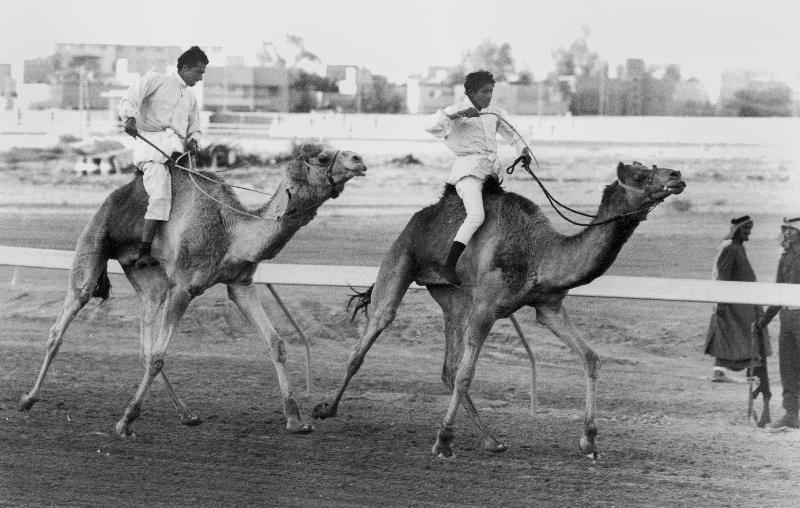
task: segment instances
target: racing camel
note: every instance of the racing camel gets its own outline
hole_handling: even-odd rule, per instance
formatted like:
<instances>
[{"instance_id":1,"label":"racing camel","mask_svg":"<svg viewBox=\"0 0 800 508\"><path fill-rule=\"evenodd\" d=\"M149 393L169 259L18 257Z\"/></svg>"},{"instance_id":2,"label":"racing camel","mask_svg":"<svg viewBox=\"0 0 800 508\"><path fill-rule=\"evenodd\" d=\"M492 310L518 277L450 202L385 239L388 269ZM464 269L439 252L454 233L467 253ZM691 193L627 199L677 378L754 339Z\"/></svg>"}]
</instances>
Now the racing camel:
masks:
<instances>
[{"instance_id":1,"label":"racing camel","mask_svg":"<svg viewBox=\"0 0 800 508\"><path fill-rule=\"evenodd\" d=\"M481 348L496 320L507 317L525 305L535 307L537 321L548 328L577 354L584 366L587 392L584 427L578 446L582 453L597 459L596 387L600 362L597 354L589 348L562 305L569 289L589 283L607 270L639 223L646 219L648 212L668 196L681 193L686 188L679 171L634 164L618 163L617 180L605 188L599 208L590 225L574 236L565 236L556 231L538 206L518 194L503 191L495 179L488 179L484 188L485 221L467 247L458 264L457 273L463 282L459 287L449 285L439 273L442 263L441 256L464 217L464 209L452 186L448 186L439 202L415 213L384 258L375 285L357 296L356 310L369 311L366 329L349 358L344 379L333 400L316 405L312 416L322 418L336 416L339 403L348 383L362 365L365 356L380 334L393 320L400 302L412 281L425 286L443 310L445 325L445 354L442 379L453 394L432 450L434 455L448 457L453 455L454 424L458 406L462 404L481 432L484 449L499 453L507 449L481 420L468 392Z\"/></svg>"},{"instance_id":2,"label":"racing camel","mask_svg":"<svg viewBox=\"0 0 800 508\"><path fill-rule=\"evenodd\" d=\"M289 433L313 432L313 426L302 421L285 369L286 352L284 343L272 325L260 302L252 278L260 261L275 257L297 230L311 221L322 203L340 193L349 179L365 174L366 167L359 155L348 151L337 151L320 145L308 144L298 148L274 194L266 204L255 210L246 210L229 187L214 173L172 170L173 203L170 220L164 224L153 245L155 255L161 266L138 269L133 268L148 200L140 176L112 193L84 229L78 241L62 310L50 330L45 358L32 390L20 399L19 410L29 410L36 401L47 371L61 344L66 329L79 310L94 296L108 299L110 287L106 269L108 259L118 259L143 304L140 325L141 358L145 371L134 397L115 427L116 433L125 437L133 434L131 426L140 413L143 400L155 377L160 376L184 424L194 425L200 422L176 395L164 372L165 353L180 320L192 299L218 283L227 285L229 297L257 329L266 344L277 373Z\"/></svg>"}]
</instances>

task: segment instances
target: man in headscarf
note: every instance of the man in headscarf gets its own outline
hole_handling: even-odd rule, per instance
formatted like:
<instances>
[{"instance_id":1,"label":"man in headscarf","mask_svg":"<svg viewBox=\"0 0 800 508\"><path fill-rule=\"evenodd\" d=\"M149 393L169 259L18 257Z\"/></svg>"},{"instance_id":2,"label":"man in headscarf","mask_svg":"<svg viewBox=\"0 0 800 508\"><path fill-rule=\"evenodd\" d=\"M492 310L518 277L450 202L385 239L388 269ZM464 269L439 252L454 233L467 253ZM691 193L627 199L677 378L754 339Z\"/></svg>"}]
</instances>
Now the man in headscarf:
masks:
<instances>
[{"instance_id":1,"label":"man in headscarf","mask_svg":"<svg viewBox=\"0 0 800 508\"><path fill-rule=\"evenodd\" d=\"M753 369L752 374L759 378L759 385L753 394L753 399L761 392L764 402L764 412L758 424L763 427L770 419L768 403L771 396L765 357L771 354L769 340L766 329L755 339L752 334L753 325L764 314L761 305L717 303L711 318L706 341L705 353L716 358L711 382L724 382L732 380L725 373L726 369L737 371L744 369ZM714 280L756 282L756 277L745 252L744 242L748 241L754 223L748 215L731 220L729 233L720 244L712 272Z\"/></svg>"},{"instance_id":2,"label":"man in headscarf","mask_svg":"<svg viewBox=\"0 0 800 508\"><path fill-rule=\"evenodd\" d=\"M770 306L756 323L756 328L765 330L767 325L776 314L780 312L779 353L779 368L783 391L783 407L786 413L771 426L775 428L800 428L800 419L797 414L800 404L800 308ZM781 230L781 244L784 249L779 262L776 283L800 283L800 216L793 218L784 218Z\"/></svg>"}]
</instances>

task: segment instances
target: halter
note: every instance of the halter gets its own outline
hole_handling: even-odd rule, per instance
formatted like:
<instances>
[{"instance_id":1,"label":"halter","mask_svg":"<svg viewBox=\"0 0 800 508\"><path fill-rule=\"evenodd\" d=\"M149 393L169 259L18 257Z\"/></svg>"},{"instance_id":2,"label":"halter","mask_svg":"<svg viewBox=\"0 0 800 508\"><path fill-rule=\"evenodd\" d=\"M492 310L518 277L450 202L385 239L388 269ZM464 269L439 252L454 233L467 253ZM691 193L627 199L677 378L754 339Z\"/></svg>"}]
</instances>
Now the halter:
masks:
<instances>
[{"instance_id":1,"label":"halter","mask_svg":"<svg viewBox=\"0 0 800 508\"><path fill-rule=\"evenodd\" d=\"M522 167L527 171L540 187L551 206L561 218L574 225L586 227L593 227L602 225L642 212L648 213L656 207L662 201L658 200L652 205L643 207L639 209L616 215L608 219L602 221L590 223L581 223L573 220L564 215L558 207L560 206L566 210L585 217L595 219L596 215L584 213L569 207L560 202L546 189L544 185L531 169L529 164L525 163L524 156L519 156L506 170L507 174L512 174L517 165L521 163ZM648 179L644 188L634 187L623 183L621 180L617 179L618 185L627 190L636 193L646 195L647 199L652 199L652 192L651 185L654 178L657 166L653 165ZM666 188L662 186L662 190Z\"/></svg>"},{"instance_id":2,"label":"halter","mask_svg":"<svg viewBox=\"0 0 800 508\"><path fill-rule=\"evenodd\" d=\"M652 199L652 195L653 189L651 186L657 169L657 165L653 165L652 170L647 170L651 172L650 173L648 179L643 187L636 187L628 185L624 183L620 180L618 180L618 184L625 189L636 194L641 194L645 195L648 199ZM665 186L661 186L660 190L664 190L667 188Z\"/></svg>"},{"instance_id":3,"label":"halter","mask_svg":"<svg viewBox=\"0 0 800 508\"><path fill-rule=\"evenodd\" d=\"M331 160L326 169L326 177L332 189L331 199L337 198L340 194L336 187L337 183L333 180L333 167L336 160L340 152L341 151L337 150Z\"/></svg>"}]
</instances>

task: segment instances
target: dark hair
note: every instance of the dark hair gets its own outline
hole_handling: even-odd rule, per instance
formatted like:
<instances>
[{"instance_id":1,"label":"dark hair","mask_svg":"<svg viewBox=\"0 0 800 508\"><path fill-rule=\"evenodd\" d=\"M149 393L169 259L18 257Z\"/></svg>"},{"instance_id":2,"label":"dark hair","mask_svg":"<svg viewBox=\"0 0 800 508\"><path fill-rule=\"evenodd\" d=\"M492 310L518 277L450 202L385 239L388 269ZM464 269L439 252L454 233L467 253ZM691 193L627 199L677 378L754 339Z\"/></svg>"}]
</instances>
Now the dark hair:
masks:
<instances>
[{"instance_id":1,"label":"dark hair","mask_svg":"<svg viewBox=\"0 0 800 508\"><path fill-rule=\"evenodd\" d=\"M494 78L491 72L484 70L477 70L479 71L472 72L466 75L464 85L465 90L467 93L476 91L487 84L494 84L495 82Z\"/></svg>"},{"instance_id":2,"label":"dark hair","mask_svg":"<svg viewBox=\"0 0 800 508\"><path fill-rule=\"evenodd\" d=\"M750 221L750 215L746 215L741 217L732 219L731 222L732 225L737 225L746 222Z\"/></svg>"},{"instance_id":3,"label":"dark hair","mask_svg":"<svg viewBox=\"0 0 800 508\"><path fill-rule=\"evenodd\" d=\"M198 64L208 65L209 61L205 53L197 46L193 46L180 55L177 61L177 69L180 71L184 65L192 67Z\"/></svg>"}]
</instances>

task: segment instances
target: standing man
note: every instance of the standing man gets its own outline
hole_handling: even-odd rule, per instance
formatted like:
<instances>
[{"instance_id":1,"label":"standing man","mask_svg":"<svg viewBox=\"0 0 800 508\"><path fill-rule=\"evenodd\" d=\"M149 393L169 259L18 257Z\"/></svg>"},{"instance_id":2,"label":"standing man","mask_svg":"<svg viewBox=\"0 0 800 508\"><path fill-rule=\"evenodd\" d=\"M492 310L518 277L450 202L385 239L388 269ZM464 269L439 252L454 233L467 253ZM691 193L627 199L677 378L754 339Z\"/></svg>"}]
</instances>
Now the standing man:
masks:
<instances>
[{"instance_id":1,"label":"standing man","mask_svg":"<svg viewBox=\"0 0 800 508\"><path fill-rule=\"evenodd\" d=\"M771 396L767 370L766 357L771 354L769 340L765 329L756 340L752 336L753 325L764 314L761 305L717 303L711 318L706 341L705 353L716 358L711 382L728 382L733 381L725 374L725 369L737 371L747 368L759 379L759 387L753 394L753 398L762 393L764 404L764 411L759 425L763 427L770 420L768 403ZM716 280L755 282L756 277L747 257L744 244L749 238L754 223L748 215L731 220L730 231L720 245L711 276Z\"/></svg>"},{"instance_id":2,"label":"standing man","mask_svg":"<svg viewBox=\"0 0 800 508\"><path fill-rule=\"evenodd\" d=\"M779 367L781 380L783 388L783 407L786 413L771 426L775 428L800 428L800 419L797 414L800 406L800 308L769 306L763 316L756 323L756 328L764 330L776 313L780 312L779 352ZM781 233L781 244L784 250L779 261L776 282L800 284L800 216L790 219L784 218Z\"/></svg>"},{"instance_id":3,"label":"standing man","mask_svg":"<svg viewBox=\"0 0 800 508\"><path fill-rule=\"evenodd\" d=\"M466 99L462 102L439 110L431 118L425 130L437 138L444 138L446 144L456 157L446 182L454 186L465 207L466 217L456 234L443 267L442 276L453 285L461 285L456 272L456 264L467 243L485 219L482 195L484 180L491 175L497 175L500 169L497 153L497 133L516 148L518 153L524 156L526 165L531 162L531 155L524 142L508 125L508 115L504 110L490 106L495 82L492 74L484 69L467 74L464 84Z\"/></svg>"},{"instance_id":4,"label":"standing man","mask_svg":"<svg viewBox=\"0 0 800 508\"><path fill-rule=\"evenodd\" d=\"M119 104L119 114L124 123L124 131L135 138L141 132L144 137L167 154L180 154L187 150L193 155L197 154L199 140L201 136L198 101L188 89L201 81L209 60L205 54L198 46L193 46L177 59L177 71L169 74L148 73L129 88ZM149 198L138 256L134 268L139 269L160 264L151 254L152 241L162 222L169 221L172 197L171 180L169 169L174 161L142 141L134 147L134 163L143 173L143 184Z\"/></svg>"}]
</instances>

